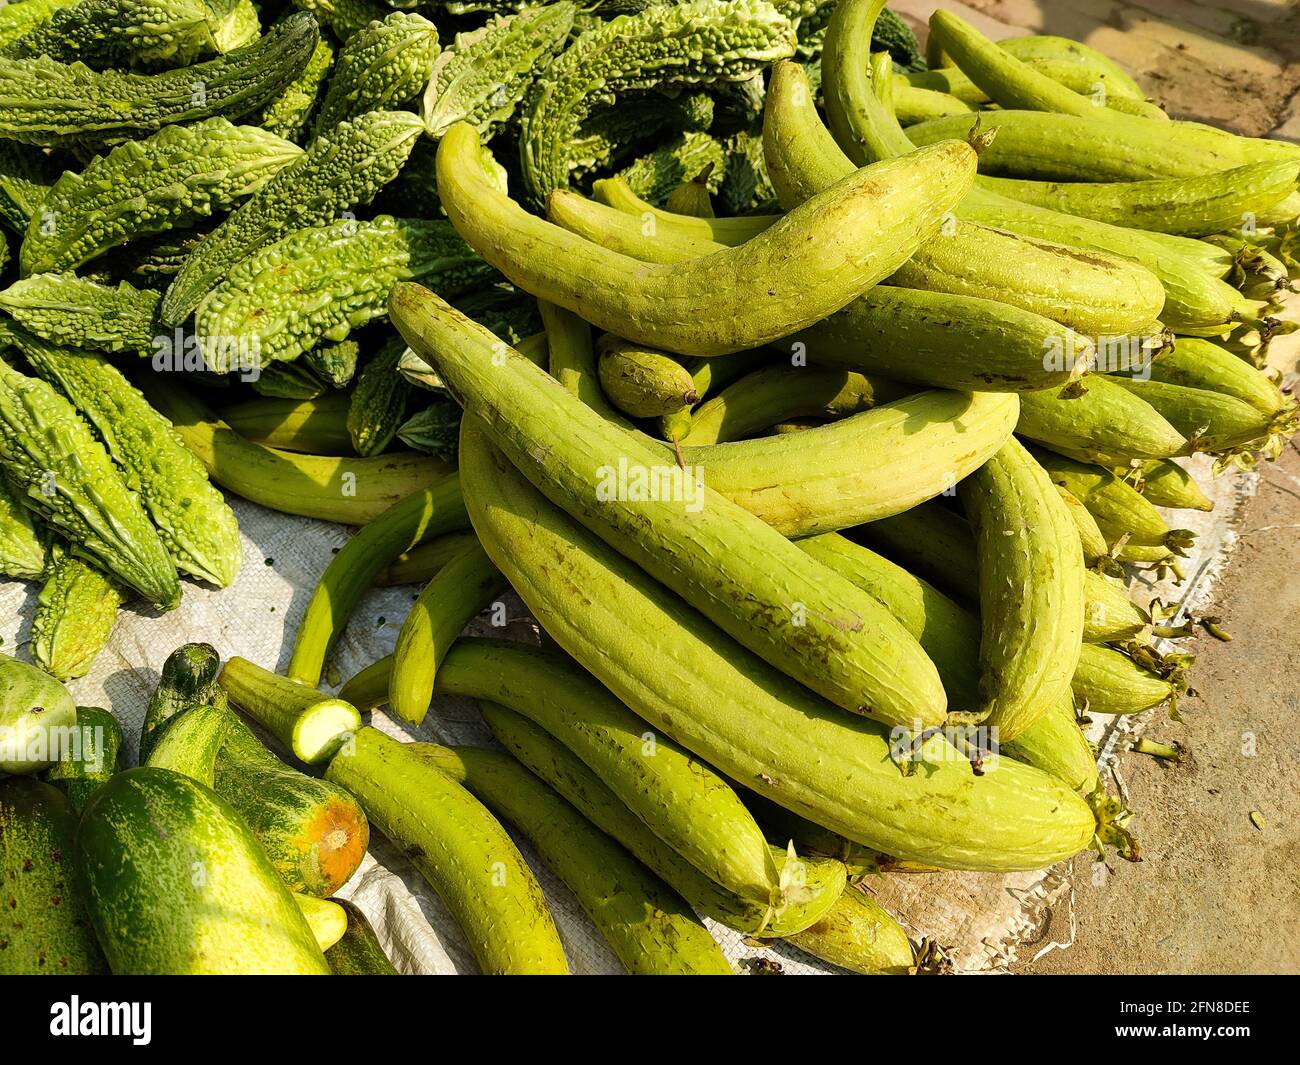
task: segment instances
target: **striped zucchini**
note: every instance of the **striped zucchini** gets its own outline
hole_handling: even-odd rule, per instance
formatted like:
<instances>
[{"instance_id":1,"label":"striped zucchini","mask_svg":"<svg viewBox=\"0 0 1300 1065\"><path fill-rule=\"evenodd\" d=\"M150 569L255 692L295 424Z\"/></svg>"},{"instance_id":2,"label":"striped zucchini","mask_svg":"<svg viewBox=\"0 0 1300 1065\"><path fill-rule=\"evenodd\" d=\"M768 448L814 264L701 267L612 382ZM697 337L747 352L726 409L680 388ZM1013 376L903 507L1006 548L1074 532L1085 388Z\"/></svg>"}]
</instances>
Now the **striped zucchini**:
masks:
<instances>
[{"instance_id":1,"label":"striped zucchini","mask_svg":"<svg viewBox=\"0 0 1300 1065\"><path fill-rule=\"evenodd\" d=\"M549 502L492 446L470 418L462 426L461 458L471 516L484 545L549 634L635 712L732 779L847 838L887 854L944 867L990 869L1039 868L1083 848L1093 834L1094 818L1084 803L1046 774L1008 762L983 777L972 777L968 762L938 734L922 742L917 756L925 771L904 775L890 758L890 730L859 716L844 714L746 651Z\"/></svg>"}]
</instances>

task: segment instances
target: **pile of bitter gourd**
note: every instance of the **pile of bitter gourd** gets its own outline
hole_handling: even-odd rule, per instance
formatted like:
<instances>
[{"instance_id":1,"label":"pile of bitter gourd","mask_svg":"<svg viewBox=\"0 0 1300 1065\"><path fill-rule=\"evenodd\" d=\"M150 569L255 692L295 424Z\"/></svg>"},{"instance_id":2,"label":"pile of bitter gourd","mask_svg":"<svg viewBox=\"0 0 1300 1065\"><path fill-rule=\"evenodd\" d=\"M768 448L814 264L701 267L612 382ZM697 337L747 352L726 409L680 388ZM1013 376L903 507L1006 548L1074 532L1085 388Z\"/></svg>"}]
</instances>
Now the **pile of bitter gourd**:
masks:
<instances>
[{"instance_id":1,"label":"pile of bitter gourd","mask_svg":"<svg viewBox=\"0 0 1300 1065\"><path fill-rule=\"evenodd\" d=\"M340 698L418 724L436 694L472 695L514 763L481 752L405 749L367 728L330 761L329 777L350 790L456 911L490 972L563 967L539 892L496 904L473 884L475 852L442 866L434 855L456 833L411 780L456 781L531 837L634 971L716 970L715 959L674 955L677 932L602 902L618 886L753 935L786 937L850 969L908 968L911 948L872 953L885 916L844 883L887 868L1039 869L1095 843L1136 855L1125 812L1104 791L1078 719L1175 703L1190 656L1159 653L1152 638L1177 634L1159 604L1133 604L1123 579L1137 565L1174 575L1193 538L1165 513L1213 505L1177 459L1204 451L1222 468L1274 456L1298 425L1295 405L1261 369L1300 259L1300 147L1170 119L1114 61L1055 36L993 43L950 11L932 16L927 56L880 0L497 4L212 0L20 0L0 10L0 211L13 257L0 296L0 572L43 582L30 652L57 677L84 674L125 600L175 607L181 574L225 586L239 565L238 529L217 485L280 511L364 526L327 568L296 638L288 680L267 675L231 697L306 761L333 753L310 714L332 648L361 594L374 583L423 585L391 655L347 682ZM457 637L510 588L546 633L547 651ZM536 809L560 810L584 831L547 832ZM638 876L601 876L612 845Z\"/></svg>"}]
</instances>

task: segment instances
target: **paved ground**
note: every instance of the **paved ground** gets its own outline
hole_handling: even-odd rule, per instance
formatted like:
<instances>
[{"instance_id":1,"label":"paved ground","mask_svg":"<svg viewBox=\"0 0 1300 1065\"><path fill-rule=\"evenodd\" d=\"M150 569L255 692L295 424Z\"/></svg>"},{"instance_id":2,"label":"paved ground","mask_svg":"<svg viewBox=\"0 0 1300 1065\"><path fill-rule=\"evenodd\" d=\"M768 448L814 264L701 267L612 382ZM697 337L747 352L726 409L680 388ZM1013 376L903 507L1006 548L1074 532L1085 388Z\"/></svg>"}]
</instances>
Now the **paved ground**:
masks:
<instances>
[{"instance_id":1,"label":"paved ground","mask_svg":"<svg viewBox=\"0 0 1300 1065\"><path fill-rule=\"evenodd\" d=\"M1182 723L1160 720L1146 735L1182 744L1188 753L1177 766L1134 754L1125 759L1124 774L1147 860L1100 874L1087 857L1076 859L1073 946L1015 967L1027 973L1139 973L1300 972L1300 611L1300 451L1293 446L1277 463L1263 467L1258 493L1247 509L1241 539L1211 608L1235 638L1230 644L1202 636L1192 683L1204 694L1185 703ZM1053 32L1092 44L1123 63L1174 117L1201 119L1239 132L1300 140L1300 6L1293 0L1136 0L969 0L966 4L945 2L994 37ZM920 30L936 5L932 0L893 0L892 5ZM1048 927L1041 942L1070 941L1069 927ZM1069 925L1071 907L1061 906L1054 920ZM1294 344L1280 369L1295 371Z\"/></svg>"}]
</instances>

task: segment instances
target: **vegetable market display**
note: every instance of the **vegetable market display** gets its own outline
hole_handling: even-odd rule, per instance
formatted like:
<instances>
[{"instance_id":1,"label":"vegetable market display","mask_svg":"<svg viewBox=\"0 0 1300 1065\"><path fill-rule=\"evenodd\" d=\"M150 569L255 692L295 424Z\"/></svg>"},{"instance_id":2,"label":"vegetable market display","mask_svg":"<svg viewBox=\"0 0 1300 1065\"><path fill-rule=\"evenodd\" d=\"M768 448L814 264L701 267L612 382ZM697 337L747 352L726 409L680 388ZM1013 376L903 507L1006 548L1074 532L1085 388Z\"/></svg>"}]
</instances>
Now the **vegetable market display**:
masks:
<instances>
[{"instance_id":1,"label":"vegetable market display","mask_svg":"<svg viewBox=\"0 0 1300 1065\"><path fill-rule=\"evenodd\" d=\"M881 0L484 4L214 0L15 0L0 12L0 575L38 589L30 639L0 674L0 973L395 973L378 936L342 890L377 830L406 855L455 917L484 973L567 973L570 963L545 896L509 827L567 887L629 973L731 974L715 925L860 973L914 973L943 967L872 896L874 878L937 869L1001 874L1045 868L1089 849L1139 859L1130 812L1106 792L1081 724L1178 703L1192 658L1165 643L1191 627L1129 594L1138 571L1176 577L1193 540L1175 512L1213 507L1181 459L1206 452L1218 473L1275 457L1300 424L1296 404L1263 369L1300 265L1300 147L1171 119L1106 55L1058 36L992 42L951 11L933 14L927 51ZM63 684L87 675L122 609L172 611L191 582L227 589L245 559L225 491L279 511L358 527L319 577L283 674L197 641L176 647L149 704L134 768L112 708L78 706ZM335 646L368 588L413 586L394 653L325 691ZM401 742L364 719L377 710L412 726L439 712L439 695L475 700L496 747ZM508 589L529 608L541 646L462 635Z\"/></svg>"}]
</instances>

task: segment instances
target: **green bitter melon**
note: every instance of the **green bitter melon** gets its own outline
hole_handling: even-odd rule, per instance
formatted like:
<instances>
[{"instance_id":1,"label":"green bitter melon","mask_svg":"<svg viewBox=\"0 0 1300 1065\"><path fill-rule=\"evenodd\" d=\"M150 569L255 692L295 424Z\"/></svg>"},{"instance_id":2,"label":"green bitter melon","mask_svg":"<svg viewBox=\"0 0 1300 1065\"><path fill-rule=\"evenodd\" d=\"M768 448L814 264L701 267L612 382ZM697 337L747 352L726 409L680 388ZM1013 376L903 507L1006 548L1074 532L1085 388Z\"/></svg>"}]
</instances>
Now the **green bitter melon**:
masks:
<instances>
[{"instance_id":1,"label":"green bitter melon","mask_svg":"<svg viewBox=\"0 0 1300 1065\"><path fill-rule=\"evenodd\" d=\"M39 578L44 571L47 557L47 548L32 511L24 505L10 487L2 472L0 472L0 577L26 580Z\"/></svg>"},{"instance_id":2,"label":"green bitter melon","mask_svg":"<svg viewBox=\"0 0 1300 1065\"><path fill-rule=\"evenodd\" d=\"M257 191L284 166L303 155L302 148L254 126L236 126L219 116L188 126L170 126L141 141L129 141L94 159L79 174L68 170L53 184L28 227L19 257L23 274L64 271L76 268L113 247L146 235L194 225L197 221L231 208L238 200Z\"/></svg>"},{"instance_id":3,"label":"green bitter melon","mask_svg":"<svg viewBox=\"0 0 1300 1065\"><path fill-rule=\"evenodd\" d=\"M419 15L398 11L352 35L341 50L315 122L316 135L329 131L339 123L369 112L396 110L417 97L429 82L439 51L438 32L433 23Z\"/></svg>"},{"instance_id":4,"label":"green bitter melon","mask_svg":"<svg viewBox=\"0 0 1300 1065\"><path fill-rule=\"evenodd\" d=\"M166 324L177 325L242 261L294 230L327 224L355 205L369 203L380 189L398 174L424 129L422 121L411 113L374 111L334 127L329 133L314 140L304 155L283 168L203 240L168 288L161 313Z\"/></svg>"},{"instance_id":5,"label":"green bitter melon","mask_svg":"<svg viewBox=\"0 0 1300 1065\"><path fill-rule=\"evenodd\" d=\"M361 346L354 340L346 340L340 343L321 345L305 353L302 358L313 373L332 388L340 389L345 388L352 382L357 370Z\"/></svg>"},{"instance_id":6,"label":"green bitter melon","mask_svg":"<svg viewBox=\"0 0 1300 1065\"><path fill-rule=\"evenodd\" d=\"M25 233L30 222L59 176L60 169L52 159L39 150L7 141L0 141L0 220L20 236Z\"/></svg>"},{"instance_id":7,"label":"green bitter melon","mask_svg":"<svg viewBox=\"0 0 1300 1065\"><path fill-rule=\"evenodd\" d=\"M343 341L351 330L386 314L388 290L400 280L418 280L449 296L482 282L495 273L444 221L400 220L380 215L371 221L344 220L323 226L298 230L237 264L196 310L196 333L205 338L239 338L256 349L263 367L271 361L293 359L323 340ZM225 368L220 350L208 351L208 364L218 370Z\"/></svg>"},{"instance_id":8,"label":"green bitter melon","mask_svg":"<svg viewBox=\"0 0 1300 1065\"><path fill-rule=\"evenodd\" d=\"M422 103L422 114L431 137L438 138L457 121L469 121L478 129L485 143L494 131L511 118L541 68L561 49L573 26L575 7L571 2L560 2L498 17L470 32L458 34L453 44L438 57Z\"/></svg>"},{"instance_id":9,"label":"green bitter melon","mask_svg":"<svg viewBox=\"0 0 1300 1065\"><path fill-rule=\"evenodd\" d=\"M157 313L162 294L153 289L138 289L123 280L115 287L68 274L38 274L18 281L0 293L0 307L33 334L56 345L70 345L117 353L152 354L158 334Z\"/></svg>"},{"instance_id":10,"label":"green bitter melon","mask_svg":"<svg viewBox=\"0 0 1300 1065\"><path fill-rule=\"evenodd\" d=\"M127 599L119 585L98 567L69 553L60 546L53 551L33 616L30 640L30 652L35 663L56 679L66 681L84 676L108 640L119 609Z\"/></svg>"},{"instance_id":11,"label":"green bitter melon","mask_svg":"<svg viewBox=\"0 0 1300 1065\"><path fill-rule=\"evenodd\" d=\"M312 13L329 28L340 42L346 42L352 35L368 26L372 22L382 20L389 11L389 7L371 0L293 0L293 6Z\"/></svg>"},{"instance_id":12,"label":"green bitter melon","mask_svg":"<svg viewBox=\"0 0 1300 1065\"><path fill-rule=\"evenodd\" d=\"M318 101L322 96L335 59L335 48L326 37L322 35L305 69L278 97L265 107L256 124L268 132L296 143L301 143L308 130L310 119Z\"/></svg>"},{"instance_id":13,"label":"green bitter melon","mask_svg":"<svg viewBox=\"0 0 1300 1065\"><path fill-rule=\"evenodd\" d=\"M726 156L722 147L713 137L703 133L686 133L673 141L634 161L618 173L638 197L656 205L663 205L673 190L707 169L709 175L706 182L710 193L718 193L725 175Z\"/></svg>"},{"instance_id":14,"label":"green bitter melon","mask_svg":"<svg viewBox=\"0 0 1300 1065\"><path fill-rule=\"evenodd\" d=\"M679 5L653 7L634 15L622 15L583 33L549 65L546 77L535 83L522 121L520 142L521 162L527 190L540 202L554 189L568 187L570 166L567 147L592 109L629 91L651 89L664 84L693 85L745 80L771 63L794 55L795 29L791 22L766 0L693 0Z\"/></svg>"},{"instance_id":15,"label":"green bitter melon","mask_svg":"<svg viewBox=\"0 0 1300 1065\"><path fill-rule=\"evenodd\" d=\"M348 430L357 454L364 456L376 455L384 450L392 440L402 422L411 386L397 371L397 364L406 349L405 341L399 336L388 340L361 371L351 398L347 419Z\"/></svg>"},{"instance_id":16,"label":"green bitter melon","mask_svg":"<svg viewBox=\"0 0 1300 1065\"><path fill-rule=\"evenodd\" d=\"M81 63L64 64L48 58L0 59L0 138L45 146L66 144L95 145L142 137L170 124L192 122L219 114L232 119L259 109L293 83L309 61L320 34L313 16L296 12L257 40L214 60L150 75L113 70L95 71Z\"/></svg>"},{"instance_id":17,"label":"green bitter melon","mask_svg":"<svg viewBox=\"0 0 1300 1065\"><path fill-rule=\"evenodd\" d=\"M232 581L243 559L236 519L220 492L209 483L205 467L183 444L170 424L118 370L97 353L52 345L12 328L17 346L33 369L45 380L60 390L91 424L124 474L125 484L138 494L176 568L223 588Z\"/></svg>"},{"instance_id":18,"label":"green bitter melon","mask_svg":"<svg viewBox=\"0 0 1300 1065\"><path fill-rule=\"evenodd\" d=\"M4 48L48 21L56 11L77 2L77 0L14 0L0 7L0 48Z\"/></svg>"},{"instance_id":19,"label":"green bitter melon","mask_svg":"<svg viewBox=\"0 0 1300 1065\"><path fill-rule=\"evenodd\" d=\"M64 534L75 551L100 565L160 609L173 609L181 597L176 569L136 494L127 487L107 452L72 405L47 382L25 376L0 359L0 458L7 474L29 507Z\"/></svg>"}]
</instances>

